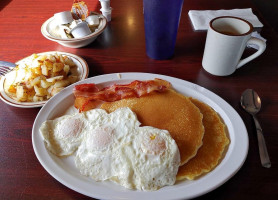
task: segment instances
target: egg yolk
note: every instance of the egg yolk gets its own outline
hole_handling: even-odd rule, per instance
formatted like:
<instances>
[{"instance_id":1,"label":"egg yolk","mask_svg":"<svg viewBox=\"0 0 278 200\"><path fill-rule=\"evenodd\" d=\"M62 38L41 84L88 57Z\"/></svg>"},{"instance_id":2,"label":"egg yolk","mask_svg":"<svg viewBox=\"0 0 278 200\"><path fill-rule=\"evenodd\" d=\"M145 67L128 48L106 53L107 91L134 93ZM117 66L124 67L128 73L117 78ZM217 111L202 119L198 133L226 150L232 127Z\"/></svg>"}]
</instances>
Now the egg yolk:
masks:
<instances>
[{"instance_id":1,"label":"egg yolk","mask_svg":"<svg viewBox=\"0 0 278 200\"><path fill-rule=\"evenodd\" d=\"M95 132L91 135L91 145L90 145L92 149L97 150L102 150L108 147L109 145L112 141L113 129L112 129L108 127L100 128L97 129L93 131Z\"/></svg>"},{"instance_id":2,"label":"egg yolk","mask_svg":"<svg viewBox=\"0 0 278 200\"><path fill-rule=\"evenodd\" d=\"M68 119L63 121L58 128L59 130L59 132L62 138L77 137L78 137L80 133L83 126L83 122L79 119L71 118L73 119Z\"/></svg>"},{"instance_id":3,"label":"egg yolk","mask_svg":"<svg viewBox=\"0 0 278 200\"><path fill-rule=\"evenodd\" d=\"M143 150L146 154L156 155L159 155L163 153L164 152L166 148L166 144L164 139L158 135L156 134L150 134L148 135L144 135L144 138L143 136L141 146Z\"/></svg>"}]
</instances>

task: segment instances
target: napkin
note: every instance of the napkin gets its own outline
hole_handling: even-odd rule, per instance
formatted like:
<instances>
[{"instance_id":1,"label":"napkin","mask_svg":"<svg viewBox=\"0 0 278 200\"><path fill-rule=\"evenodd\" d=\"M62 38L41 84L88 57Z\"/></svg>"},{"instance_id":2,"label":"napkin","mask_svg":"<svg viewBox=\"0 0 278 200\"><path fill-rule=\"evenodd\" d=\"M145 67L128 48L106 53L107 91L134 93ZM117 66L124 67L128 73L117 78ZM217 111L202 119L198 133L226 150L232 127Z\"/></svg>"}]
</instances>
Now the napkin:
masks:
<instances>
[{"instance_id":1,"label":"napkin","mask_svg":"<svg viewBox=\"0 0 278 200\"><path fill-rule=\"evenodd\" d=\"M248 21L255 27L263 27L263 25L259 20L256 15L254 15L251 8L246 8L248 9L242 9L222 10L190 10L189 13L188 13L192 23L195 30L207 30L209 25L209 23L213 18L221 16L233 16L242 18Z\"/></svg>"},{"instance_id":2,"label":"napkin","mask_svg":"<svg viewBox=\"0 0 278 200\"><path fill-rule=\"evenodd\" d=\"M268 41L264 38L256 31L257 32L254 32L250 35L253 37L263 40L264 42ZM257 45L253 44L247 44L247 47L256 48L254 49L259 49L259 47Z\"/></svg>"}]
</instances>

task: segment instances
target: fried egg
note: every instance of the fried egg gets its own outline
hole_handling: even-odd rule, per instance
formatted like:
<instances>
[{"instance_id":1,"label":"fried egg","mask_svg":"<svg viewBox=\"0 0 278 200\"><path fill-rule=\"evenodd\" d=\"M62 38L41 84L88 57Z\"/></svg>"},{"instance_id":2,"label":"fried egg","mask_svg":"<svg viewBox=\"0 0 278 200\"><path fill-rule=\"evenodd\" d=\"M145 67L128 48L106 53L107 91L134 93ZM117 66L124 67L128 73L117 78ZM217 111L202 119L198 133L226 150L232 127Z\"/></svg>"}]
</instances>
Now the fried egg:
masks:
<instances>
[{"instance_id":1,"label":"fried egg","mask_svg":"<svg viewBox=\"0 0 278 200\"><path fill-rule=\"evenodd\" d=\"M73 154L79 146L81 142L91 126L90 122L97 123L96 121L101 121L102 115L107 113L101 109L95 109L97 110L92 110L85 113L79 113L72 115L65 115L61 117L57 118L53 120L48 120L43 123L40 128L40 132L45 142L46 147L49 151L58 156L67 156Z\"/></svg>"},{"instance_id":2,"label":"fried egg","mask_svg":"<svg viewBox=\"0 0 278 200\"><path fill-rule=\"evenodd\" d=\"M101 181L110 180L130 189L149 190L156 190L166 185L172 185L175 183L177 171L180 164L180 156L178 148L175 142L170 135L168 131L149 127L139 127L140 123L137 119L136 115L128 108L121 108L103 117L101 123L95 125L93 129L87 134L76 153L75 163L81 174L92 177L95 181Z\"/></svg>"},{"instance_id":3,"label":"fried egg","mask_svg":"<svg viewBox=\"0 0 278 200\"><path fill-rule=\"evenodd\" d=\"M105 114L101 116L101 120L97 121L97 123L91 123L91 128L89 132L85 137L78 150L76 153L75 162L78 169L80 170L81 174L92 177L94 180L99 181L108 180L114 177L118 177L120 178L128 171L123 169L125 161L122 161L126 158L122 155L122 150L131 140L131 133L133 133L135 129L139 127L140 123L137 119L136 115L128 108L121 108L110 114L108 114L103 110ZM89 113L94 115L94 112ZM83 113L88 113L88 111Z\"/></svg>"},{"instance_id":4,"label":"fried egg","mask_svg":"<svg viewBox=\"0 0 278 200\"><path fill-rule=\"evenodd\" d=\"M47 149L58 156L64 156L73 154L75 163L81 174L90 177L96 181L103 181L110 180L130 189L147 190L156 190L164 186L174 184L180 163L180 155L178 147L175 141L170 135L168 131L148 126L140 127L140 123L137 118L136 114L126 106L108 114L104 109L95 109L85 112L72 115L66 115L52 120L48 120L42 124L40 130L45 142Z\"/></svg>"},{"instance_id":5,"label":"fried egg","mask_svg":"<svg viewBox=\"0 0 278 200\"><path fill-rule=\"evenodd\" d=\"M48 120L42 124L40 128L40 132L44 139L46 147L49 151L58 156L64 156L71 155L79 146L81 142L87 127L86 119L84 121L84 114L77 114L72 116L68 115L63 116L52 120Z\"/></svg>"},{"instance_id":6,"label":"fried egg","mask_svg":"<svg viewBox=\"0 0 278 200\"><path fill-rule=\"evenodd\" d=\"M127 156L130 160L130 165L132 169L131 179L135 189L144 190L156 190L164 186L169 185L173 185L176 180L176 176L180 163L180 155L178 147L176 143L172 138L167 130L163 130L148 126L143 127L139 127L134 135L133 141L131 143L125 150Z\"/></svg>"}]
</instances>

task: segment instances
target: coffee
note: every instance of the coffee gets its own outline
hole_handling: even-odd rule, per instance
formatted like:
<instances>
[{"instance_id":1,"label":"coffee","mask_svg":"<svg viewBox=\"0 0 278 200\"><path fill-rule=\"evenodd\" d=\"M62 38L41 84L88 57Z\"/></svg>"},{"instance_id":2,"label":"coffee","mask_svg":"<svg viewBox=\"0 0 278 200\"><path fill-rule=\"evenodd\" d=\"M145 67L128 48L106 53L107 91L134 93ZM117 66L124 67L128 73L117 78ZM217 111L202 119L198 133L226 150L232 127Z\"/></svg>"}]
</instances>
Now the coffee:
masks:
<instances>
[{"instance_id":1,"label":"coffee","mask_svg":"<svg viewBox=\"0 0 278 200\"><path fill-rule=\"evenodd\" d=\"M234 36L239 35L241 34L233 30L224 30L222 31L218 31L221 33L227 35L231 35Z\"/></svg>"}]
</instances>

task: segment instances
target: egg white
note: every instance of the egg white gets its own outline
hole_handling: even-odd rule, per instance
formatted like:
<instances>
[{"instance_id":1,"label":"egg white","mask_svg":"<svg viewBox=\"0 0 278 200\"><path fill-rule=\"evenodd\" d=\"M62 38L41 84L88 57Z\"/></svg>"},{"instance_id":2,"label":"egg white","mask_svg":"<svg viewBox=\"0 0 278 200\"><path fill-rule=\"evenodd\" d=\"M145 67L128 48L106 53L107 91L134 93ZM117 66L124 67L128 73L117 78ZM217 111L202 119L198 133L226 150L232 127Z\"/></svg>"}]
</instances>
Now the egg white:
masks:
<instances>
[{"instance_id":1,"label":"egg white","mask_svg":"<svg viewBox=\"0 0 278 200\"><path fill-rule=\"evenodd\" d=\"M127 107L121 108L109 114L105 110L99 109L95 109L85 112L72 115L66 115L52 120L48 120L42 124L40 130L45 142L47 149L58 156L72 155L75 151L75 164L81 174L92 178L96 181L101 181L110 180L130 189L147 190L156 190L167 185L173 185L176 180L176 176L180 162L180 156L178 148L168 131L147 126L141 127L136 115Z\"/></svg>"},{"instance_id":2,"label":"egg white","mask_svg":"<svg viewBox=\"0 0 278 200\"><path fill-rule=\"evenodd\" d=\"M44 139L46 147L49 151L58 156L64 156L71 155L79 146L85 133L87 128L87 124L83 114L77 114L72 116L68 115L63 116L58 118L54 120L48 120L41 125L40 130L41 134Z\"/></svg>"},{"instance_id":3,"label":"egg white","mask_svg":"<svg viewBox=\"0 0 278 200\"><path fill-rule=\"evenodd\" d=\"M49 151L58 156L67 156L73 154L77 149L80 145L84 137L91 128L91 124L96 123L96 121L101 121L101 116L107 112L99 108L85 113L77 113L73 115L65 115L60 117L53 120L48 120L43 123L40 128L40 132L45 142L46 147Z\"/></svg>"},{"instance_id":4,"label":"egg white","mask_svg":"<svg viewBox=\"0 0 278 200\"><path fill-rule=\"evenodd\" d=\"M103 117L101 124L95 124L93 129L84 139L79 148L76 154L75 163L81 174L92 177L96 181L110 180L130 189L149 190L156 190L166 185L172 185L175 183L177 171L180 164L180 156L178 148L175 142L170 135L168 131L150 127L139 127L140 124L135 115L129 108L121 108Z\"/></svg>"},{"instance_id":5,"label":"egg white","mask_svg":"<svg viewBox=\"0 0 278 200\"><path fill-rule=\"evenodd\" d=\"M130 143L131 139L131 134L135 129L139 127L140 123L137 119L136 115L128 108L121 108L110 114L104 114L101 118L102 120L95 123L90 131L86 136L80 146L77 152L76 151L75 163L77 167L83 175L90 176L96 181L100 181L112 179L113 177L117 177L122 180L126 175L127 171L129 170L126 161L127 158L122 154L124 147Z\"/></svg>"},{"instance_id":6,"label":"egg white","mask_svg":"<svg viewBox=\"0 0 278 200\"><path fill-rule=\"evenodd\" d=\"M147 126L143 127L139 127L134 135L134 139L131 146L126 151L131 162L132 167L134 171L132 178L134 184L134 188L140 190L156 190L164 186L169 185L173 185L176 180L176 176L180 163L180 154L177 145L170 135L168 131L159 129L152 127Z\"/></svg>"}]
</instances>

